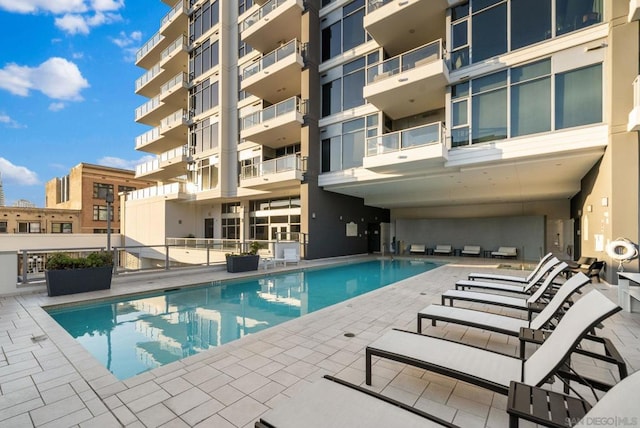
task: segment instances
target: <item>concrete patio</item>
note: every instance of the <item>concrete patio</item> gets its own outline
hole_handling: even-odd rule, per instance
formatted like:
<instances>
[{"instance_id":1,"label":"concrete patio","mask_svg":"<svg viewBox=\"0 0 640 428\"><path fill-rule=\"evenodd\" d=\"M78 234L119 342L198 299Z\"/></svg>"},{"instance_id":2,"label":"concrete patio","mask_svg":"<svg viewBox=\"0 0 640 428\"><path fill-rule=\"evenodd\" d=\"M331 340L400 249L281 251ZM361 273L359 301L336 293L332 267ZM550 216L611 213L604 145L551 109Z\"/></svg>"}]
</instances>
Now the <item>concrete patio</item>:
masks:
<instances>
[{"instance_id":1,"label":"concrete patio","mask_svg":"<svg viewBox=\"0 0 640 428\"><path fill-rule=\"evenodd\" d=\"M527 273L500 269L492 259L446 257L444 266L216 348L122 381L117 379L47 315L42 306L134 293L238 277L221 269L195 268L189 270L116 276L111 290L51 298L42 293L0 298L0 427L252 427L259 416L326 373L358 384L364 384L365 375L364 348L388 329L398 327L415 331L416 312L431 303L439 303L441 292L453 287L455 281L478 269L523 276ZM464 427L508 427L505 396L415 368L378 359L375 364L372 389ZM640 314L620 312L605 322L600 334L611 339L626 361L630 373L640 369ZM444 324L425 328L427 333L517 355L518 339L475 329ZM616 367L578 356L573 364L591 376L612 382L617 379ZM617 287L602 283L594 283L585 287L597 289L617 301ZM335 262L334 261L304 262L287 270Z\"/></svg>"}]
</instances>

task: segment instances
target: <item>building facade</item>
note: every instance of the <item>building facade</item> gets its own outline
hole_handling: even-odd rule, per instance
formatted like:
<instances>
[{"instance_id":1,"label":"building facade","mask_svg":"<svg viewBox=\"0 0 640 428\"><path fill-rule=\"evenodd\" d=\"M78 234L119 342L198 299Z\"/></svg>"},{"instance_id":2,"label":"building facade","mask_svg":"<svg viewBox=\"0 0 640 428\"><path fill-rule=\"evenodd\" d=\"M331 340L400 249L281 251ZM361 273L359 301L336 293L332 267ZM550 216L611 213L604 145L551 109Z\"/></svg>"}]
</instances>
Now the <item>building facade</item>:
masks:
<instances>
[{"instance_id":1,"label":"building facade","mask_svg":"<svg viewBox=\"0 0 640 428\"><path fill-rule=\"evenodd\" d=\"M45 186L45 207L66 210L74 210L80 213L80 224L73 228L73 233L107 233L107 225L108 205L106 201L106 194L114 194L114 201L111 205L111 229L113 233L119 233L121 212L118 194L132 191L152 185L153 181L136 179L133 171L84 163L80 163L71 169L68 175L48 181Z\"/></svg>"},{"instance_id":2,"label":"building facade","mask_svg":"<svg viewBox=\"0 0 640 428\"><path fill-rule=\"evenodd\" d=\"M80 224L81 212L78 210L45 208L25 207L0 207L0 234L43 234L47 233L56 234L61 234L80 233Z\"/></svg>"},{"instance_id":3,"label":"building facade","mask_svg":"<svg viewBox=\"0 0 640 428\"><path fill-rule=\"evenodd\" d=\"M163 17L159 30L138 52L137 65L147 70L136 82L136 92L150 99L136 110L136 121L150 128L136 139L136 149L157 155L157 159L136 168L136 178L158 180L157 186L127 194L126 236L131 242L156 244L158 240L183 236L246 241L286 239L302 241L303 256L311 258L379 251L404 249L408 243L498 246L517 246L523 259L534 259L549 250L566 259L588 254L612 262L605 252L606 243L621 237L638 242L638 98L633 96L638 69L638 10L635 0L291 0L189 1L164 0L172 9ZM536 225L526 243L520 237L531 223Z\"/></svg>"}]
</instances>

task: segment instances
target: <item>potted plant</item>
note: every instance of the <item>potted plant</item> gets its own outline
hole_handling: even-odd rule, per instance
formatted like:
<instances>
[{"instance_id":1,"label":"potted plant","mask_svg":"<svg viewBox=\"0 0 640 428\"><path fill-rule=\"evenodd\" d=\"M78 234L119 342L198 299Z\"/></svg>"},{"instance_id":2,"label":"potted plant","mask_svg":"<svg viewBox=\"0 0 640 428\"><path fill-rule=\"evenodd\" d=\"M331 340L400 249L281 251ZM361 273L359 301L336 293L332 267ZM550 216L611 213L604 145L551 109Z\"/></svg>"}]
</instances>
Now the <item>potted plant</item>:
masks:
<instances>
[{"instance_id":1,"label":"potted plant","mask_svg":"<svg viewBox=\"0 0 640 428\"><path fill-rule=\"evenodd\" d=\"M47 258L45 274L48 296L54 296L72 294L76 293L106 289L110 288L112 275L113 263L112 253L101 251L103 252L94 252L85 257L74 258L65 253L54 253Z\"/></svg>"},{"instance_id":2,"label":"potted plant","mask_svg":"<svg viewBox=\"0 0 640 428\"><path fill-rule=\"evenodd\" d=\"M226 254L226 261L227 271L232 273L250 271L258 269L259 259L260 257L257 253L261 246L260 242L252 241L249 247L249 251L238 254L234 253Z\"/></svg>"}]
</instances>

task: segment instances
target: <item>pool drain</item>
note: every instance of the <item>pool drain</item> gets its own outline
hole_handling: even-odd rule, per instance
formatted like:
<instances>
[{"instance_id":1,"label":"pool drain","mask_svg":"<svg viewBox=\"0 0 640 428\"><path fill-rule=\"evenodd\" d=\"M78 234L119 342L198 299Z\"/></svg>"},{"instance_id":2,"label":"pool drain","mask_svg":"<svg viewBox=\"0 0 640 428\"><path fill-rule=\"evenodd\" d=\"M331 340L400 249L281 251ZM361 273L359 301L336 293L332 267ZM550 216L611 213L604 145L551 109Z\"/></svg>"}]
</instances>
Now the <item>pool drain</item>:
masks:
<instances>
[{"instance_id":1,"label":"pool drain","mask_svg":"<svg viewBox=\"0 0 640 428\"><path fill-rule=\"evenodd\" d=\"M343 336L347 337L352 338L350 337L355 337L355 334L350 332L348 332L343 334L345 335Z\"/></svg>"}]
</instances>

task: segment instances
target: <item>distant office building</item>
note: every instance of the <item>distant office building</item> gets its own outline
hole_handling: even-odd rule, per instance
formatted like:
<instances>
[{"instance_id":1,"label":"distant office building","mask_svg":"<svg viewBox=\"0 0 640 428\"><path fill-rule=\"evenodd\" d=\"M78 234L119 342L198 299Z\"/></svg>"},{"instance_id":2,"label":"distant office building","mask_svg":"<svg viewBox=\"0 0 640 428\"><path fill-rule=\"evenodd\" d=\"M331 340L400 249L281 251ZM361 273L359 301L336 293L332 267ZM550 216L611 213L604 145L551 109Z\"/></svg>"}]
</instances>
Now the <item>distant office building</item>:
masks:
<instances>
[{"instance_id":1,"label":"distant office building","mask_svg":"<svg viewBox=\"0 0 640 428\"><path fill-rule=\"evenodd\" d=\"M80 232L80 210L56 209L16 206L12 207L0 207L0 234L9 233L39 234L50 233L58 233L63 234L76 233Z\"/></svg>"},{"instance_id":2,"label":"distant office building","mask_svg":"<svg viewBox=\"0 0 640 428\"><path fill-rule=\"evenodd\" d=\"M68 175L50 180L46 184L45 207L50 208L69 209L81 211L79 233L107 233L107 215L111 215L111 228L113 233L118 233L120 228L120 201L118 195L122 192L128 192L147 187L154 182L136 179L133 171L84 163L81 163L71 169ZM109 214L105 196L110 193L114 195L114 201Z\"/></svg>"},{"instance_id":3,"label":"distant office building","mask_svg":"<svg viewBox=\"0 0 640 428\"><path fill-rule=\"evenodd\" d=\"M12 205L13 207L30 208L35 208L36 204L28 200L24 199L17 199Z\"/></svg>"},{"instance_id":4,"label":"distant office building","mask_svg":"<svg viewBox=\"0 0 640 428\"><path fill-rule=\"evenodd\" d=\"M2 175L0 171L0 207L5 206L5 197L2 180Z\"/></svg>"}]
</instances>

